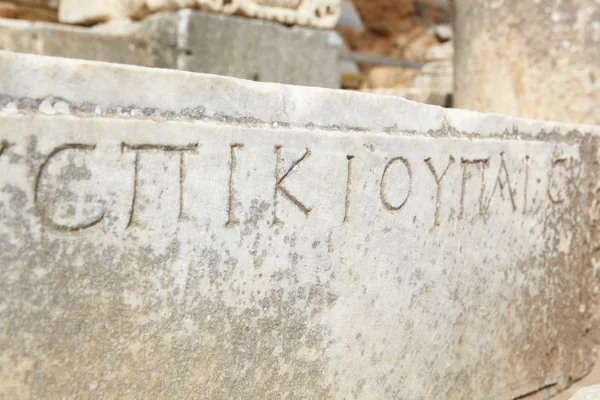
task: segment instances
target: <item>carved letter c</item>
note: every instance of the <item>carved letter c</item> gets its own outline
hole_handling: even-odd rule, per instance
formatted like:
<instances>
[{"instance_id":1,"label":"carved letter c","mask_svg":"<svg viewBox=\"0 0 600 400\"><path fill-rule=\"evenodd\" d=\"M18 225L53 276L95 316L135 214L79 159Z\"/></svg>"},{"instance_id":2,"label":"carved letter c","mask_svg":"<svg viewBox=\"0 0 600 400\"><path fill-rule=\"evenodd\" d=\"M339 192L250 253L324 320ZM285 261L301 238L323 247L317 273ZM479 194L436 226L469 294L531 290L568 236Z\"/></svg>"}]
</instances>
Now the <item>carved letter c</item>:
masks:
<instances>
[{"instance_id":1,"label":"carved letter c","mask_svg":"<svg viewBox=\"0 0 600 400\"><path fill-rule=\"evenodd\" d=\"M47 210L39 204L39 186L43 173L50 162L56 155L68 150L74 150L87 151L94 150L96 146L92 145L76 143L66 144L57 147L50 152L41 165L35 180L34 195L34 203L41 217L42 223L46 224L59 231L77 231L89 228L99 223L105 217L105 210L91 221L73 225L65 225L54 222L47 214Z\"/></svg>"}]
</instances>

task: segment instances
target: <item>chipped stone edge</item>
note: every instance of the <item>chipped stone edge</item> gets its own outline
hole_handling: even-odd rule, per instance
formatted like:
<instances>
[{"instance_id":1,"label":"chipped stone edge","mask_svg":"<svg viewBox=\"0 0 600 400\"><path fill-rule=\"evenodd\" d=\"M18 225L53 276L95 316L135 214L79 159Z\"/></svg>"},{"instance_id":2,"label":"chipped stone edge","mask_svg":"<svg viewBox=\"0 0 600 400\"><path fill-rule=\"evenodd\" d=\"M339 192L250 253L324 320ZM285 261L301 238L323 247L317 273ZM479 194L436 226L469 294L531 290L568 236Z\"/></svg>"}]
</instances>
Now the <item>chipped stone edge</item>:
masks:
<instances>
[{"instance_id":1,"label":"chipped stone edge","mask_svg":"<svg viewBox=\"0 0 600 400\"><path fill-rule=\"evenodd\" d=\"M392 96L328 89L256 82L221 76L151 68L0 51L0 114L40 115L50 117L67 115L78 118L118 118L160 122L175 121L220 124L242 127L277 129L285 128L330 131L352 134L375 133L398 136L456 137L473 139L494 138L517 140L576 142L587 135L600 135L600 126L570 124L509 117L498 114L484 114L467 110L445 109Z\"/></svg>"}]
</instances>

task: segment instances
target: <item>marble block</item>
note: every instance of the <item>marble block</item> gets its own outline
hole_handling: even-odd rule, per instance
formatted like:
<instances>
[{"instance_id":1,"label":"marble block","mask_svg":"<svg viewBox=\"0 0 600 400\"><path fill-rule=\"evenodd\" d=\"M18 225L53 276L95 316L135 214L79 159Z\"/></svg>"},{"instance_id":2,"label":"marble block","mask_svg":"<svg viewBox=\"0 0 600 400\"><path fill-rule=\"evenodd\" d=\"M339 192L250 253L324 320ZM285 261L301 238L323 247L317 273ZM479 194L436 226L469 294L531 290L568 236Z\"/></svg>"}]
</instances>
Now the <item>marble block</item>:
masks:
<instances>
[{"instance_id":1,"label":"marble block","mask_svg":"<svg viewBox=\"0 0 600 400\"><path fill-rule=\"evenodd\" d=\"M0 394L7 398L233 398L412 399L515 398L540 391L554 393L588 372L594 358L588 333L593 307L594 267L600 242L598 235L598 127L529 120L428 106L396 97L254 82L194 73L0 52Z\"/></svg>"}]
</instances>

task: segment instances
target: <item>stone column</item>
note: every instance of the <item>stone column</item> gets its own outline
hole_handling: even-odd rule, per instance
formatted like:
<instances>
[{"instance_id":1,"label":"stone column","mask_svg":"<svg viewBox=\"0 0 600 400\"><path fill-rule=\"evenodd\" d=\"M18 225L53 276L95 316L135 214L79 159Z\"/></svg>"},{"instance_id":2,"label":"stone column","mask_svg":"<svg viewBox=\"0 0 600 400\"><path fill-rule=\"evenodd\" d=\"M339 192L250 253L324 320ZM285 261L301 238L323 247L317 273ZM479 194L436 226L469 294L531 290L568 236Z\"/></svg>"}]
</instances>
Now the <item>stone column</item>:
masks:
<instances>
[{"instance_id":1,"label":"stone column","mask_svg":"<svg viewBox=\"0 0 600 400\"><path fill-rule=\"evenodd\" d=\"M537 118L595 124L600 123L600 14L600 2L593 0L542 1L538 0L464 0L455 2L456 53L455 64L455 107L471 109L483 112L496 112L520 117Z\"/></svg>"}]
</instances>

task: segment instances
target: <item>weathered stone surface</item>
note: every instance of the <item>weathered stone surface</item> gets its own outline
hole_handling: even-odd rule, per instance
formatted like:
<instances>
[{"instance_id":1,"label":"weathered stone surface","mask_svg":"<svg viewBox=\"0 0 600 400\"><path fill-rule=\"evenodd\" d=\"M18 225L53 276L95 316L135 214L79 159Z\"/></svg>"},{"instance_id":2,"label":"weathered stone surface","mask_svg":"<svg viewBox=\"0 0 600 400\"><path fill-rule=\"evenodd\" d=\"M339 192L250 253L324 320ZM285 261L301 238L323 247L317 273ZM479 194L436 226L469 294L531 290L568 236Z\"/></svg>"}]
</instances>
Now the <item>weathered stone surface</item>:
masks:
<instances>
[{"instance_id":1,"label":"weathered stone surface","mask_svg":"<svg viewBox=\"0 0 600 400\"><path fill-rule=\"evenodd\" d=\"M183 10L176 13L162 13L153 15L138 23L120 21L92 28L66 26L55 24L0 20L0 49L82 59L186 70L196 72L203 72L261 81L335 88L339 87L340 73L339 55L342 42L337 33L298 27L288 28L275 23L187 10Z\"/></svg>"},{"instance_id":2,"label":"weathered stone surface","mask_svg":"<svg viewBox=\"0 0 600 400\"><path fill-rule=\"evenodd\" d=\"M214 11L227 14L242 14L246 16L269 20L274 20L286 24L292 24L307 25L322 28L333 28L340 17L341 0L107 0L92 2L84 2L80 0L60 0L59 16L60 22L78 24L91 24L115 19L130 18L139 18L151 12L172 9L195 7L209 11Z\"/></svg>"},{"instance_id":3,"label":"weathered stone surface","mask_svg":"<svg viewBox=\"0 0 600 400\"><path fill-rule=\"evenodd\" d=\"M600 3L596 0L566 0L557 2L509 0L482 0L478 1L455 1L456 56L455 75L455 98L457 107L487 112L497 112L520 117L537 118L585 123L600 124L600 19Z\"/></svg>"},{"instance_id":4,"label":"weathered stone surface","mask_svg":"<svg viewBox=\"0 0 600 400\"><path fill-rule=\"evenodd\" d=\"M587 338L594 249L598 248L596 195L598 187L598 127L565 125L443 109L391 97L242 81L222 77L0 52L0 381L0 393L9 398L113 397L242 398L429 398L512 398L538 390L556 391L588 371L592 358Z\"/></svg>"},{"instance_id":5,"label":"weathered stone surface","mask_svg":"<svg viewBox=\"0 0 600 400\"><path fill-rule=\"evenodd\" d=\"M600 400L600 385L596 386L593 386L581 389L569 400Z\"/></svg>"},{"instance_id":6,"label":"weathered stone surface","mask_svg":"<svg viewBox=\"0 0 600 400\"><path fill-rule=\"evenodd\" d=\"M180 12L179 47L182 52L178 60L181 69L200 72L219 74L260 81L335 88L339 87L340 75L340 64L339 57L342 41L338 33L297 27L285 27L278 24L256 20L186 11Z\"/></svg>"},{"instance_id":7,"label":"weathered stone surface","mask_svg":"<svg viewBox=\"0 0 600 400\"><path fill-rule=\"evenodd\" d=\"M64 26L57 24L16 20L0 20L0 49L14 51L73 58L128 64L134 64L142 66L155 66L154 58L147 41L131 36L116 34L97 33L88 28Z\"/></svg>"}]
</instances>

